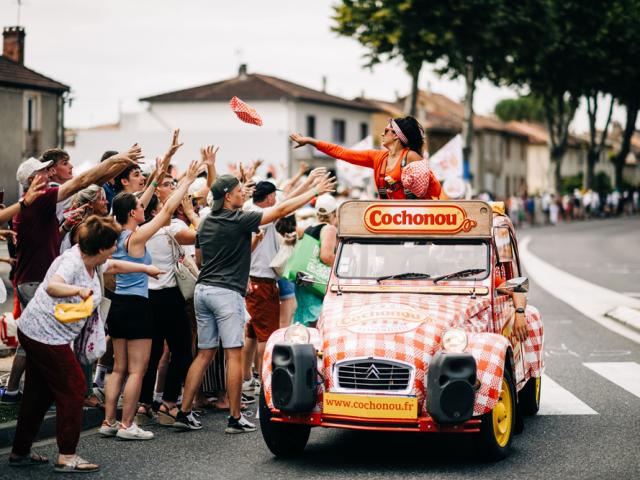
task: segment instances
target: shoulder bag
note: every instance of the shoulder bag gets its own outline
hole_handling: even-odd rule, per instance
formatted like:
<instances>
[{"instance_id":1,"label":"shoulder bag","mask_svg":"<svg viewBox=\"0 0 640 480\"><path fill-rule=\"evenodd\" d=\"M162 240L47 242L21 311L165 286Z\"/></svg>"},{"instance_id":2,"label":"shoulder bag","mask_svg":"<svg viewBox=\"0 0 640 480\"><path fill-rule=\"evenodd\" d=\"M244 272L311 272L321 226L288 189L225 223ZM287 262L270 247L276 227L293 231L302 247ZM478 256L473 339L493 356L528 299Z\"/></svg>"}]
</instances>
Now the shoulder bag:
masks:
<instances>
[{"instance_id":1,"label":"shoulder bag","mask_svg":"<svg viewBox=\"0 0 640 480\"><path fill-rule=\"evenodd\" d=\"M170 239L173 254L174 272L177 284L185 300L191 300L194 296L196 282L199 274L199 270L190 256L186 255L182 246L178 243L173 235L167 229L166 232Z\"/></svg>"}]
</instances>

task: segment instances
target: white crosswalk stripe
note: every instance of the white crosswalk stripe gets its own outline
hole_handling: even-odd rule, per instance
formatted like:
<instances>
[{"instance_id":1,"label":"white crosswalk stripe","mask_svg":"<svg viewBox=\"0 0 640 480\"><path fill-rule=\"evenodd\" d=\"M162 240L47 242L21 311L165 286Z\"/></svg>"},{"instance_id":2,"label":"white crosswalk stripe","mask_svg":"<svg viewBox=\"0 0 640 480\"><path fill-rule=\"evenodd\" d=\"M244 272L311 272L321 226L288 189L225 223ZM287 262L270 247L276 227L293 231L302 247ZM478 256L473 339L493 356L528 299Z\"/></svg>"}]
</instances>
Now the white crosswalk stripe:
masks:
<instances>
[{"instance_id":1,"label":"white crosswalk stripe","mask_svg":"<svg viewBox=\"0 0 640 480\"><path fill-rule=\"evenodd\" d=\"M591 363L584 363L583 365L620 387L638 397L640 397L640 364L633 362L595 362Z\"/></svg>"},{"instance_id":2,"label":"white crosswalk stripe","mask_svg":"<svg viewBox=\"0 0 640 480\"><path fill-rule=\"evenodd\" d=\"M539 415L597 415L598 413L573 394L555 382L548 375L543 375L542 380Z\"/></svg>"}]
</instances>

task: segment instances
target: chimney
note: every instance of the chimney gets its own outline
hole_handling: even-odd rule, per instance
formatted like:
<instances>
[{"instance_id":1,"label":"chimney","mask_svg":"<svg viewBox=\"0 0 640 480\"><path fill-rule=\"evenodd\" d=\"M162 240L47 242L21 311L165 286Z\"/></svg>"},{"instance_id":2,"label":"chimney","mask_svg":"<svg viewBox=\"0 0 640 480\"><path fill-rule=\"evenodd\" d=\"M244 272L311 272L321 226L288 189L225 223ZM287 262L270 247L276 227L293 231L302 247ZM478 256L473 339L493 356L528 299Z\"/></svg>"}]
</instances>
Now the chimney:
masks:
<instances>
[{"instance_id":1,"label":"chimney","mask_svg":"<svg viewBox=\"0 0 640 480\"><path fill-rule=\"evenodd\" d=\"M322 76L322 87L321 91L324 93L326 93L327 81L327 76Z\"/></svg>"},{"instance_id":2,"label":"chimney","mask_svg":"<svg viewBox=\"0 0 640 480\"><path fill-rule=\"evenodd\" d=\"M238 76L241 80L246 80L247 76L247 64L243 64L245 63L239 65Z\"/></svg>"},{"instance_id":3,"label":"chimney","mask_svg":"<svg viewBox=\"0 0 640 480\"><path fill-rule=\"evenodd\" d=\"M25 28L18 26L6 27L3 30L3 50L2 54L3 56L20 64L24 64L24 56Z\"/></svg>"}]
</instances>

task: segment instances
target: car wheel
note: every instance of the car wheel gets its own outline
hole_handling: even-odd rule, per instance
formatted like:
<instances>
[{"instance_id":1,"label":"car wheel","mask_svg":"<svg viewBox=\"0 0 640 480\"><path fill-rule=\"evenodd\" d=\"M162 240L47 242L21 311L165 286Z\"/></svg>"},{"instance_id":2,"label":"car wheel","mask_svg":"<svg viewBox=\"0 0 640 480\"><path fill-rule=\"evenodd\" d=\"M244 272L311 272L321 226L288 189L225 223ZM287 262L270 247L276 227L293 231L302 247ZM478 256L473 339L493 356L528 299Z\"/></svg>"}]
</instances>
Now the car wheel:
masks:
<instances>
[{"instance_id":1,"label":"car wheel","mask_svg":"<svg viewBox=\"0 0 640 480\"><path fill-rule=\"evenodd\" d=\"M516 392L511 373L507 365L505 365L504 374L501 385L501 391L497 403L491 411L481 416L481 421L480 432L477 437L476 441L478 449L484 458L488 460L499 460L505 458L509 454L513 435L515 431L516 405Z\"/></svg>"},{"instance_id":2,"label":"car wheel","mask_svg":"<svg viewBox=\"0 0 640 480\"><path fill-rule=\"evenodd\" d=\"M541 377L531 377L527 382L518 395L518 401L520 409L523 415L531 416L536 414L539 410L540 405L541 383Z\"/></svg>"},{"instance_id":3,"label":"car wheel","mask_svg":"<svg viewBox=\"0 0 640 480\"><path fill-rule=\"evenodd\" d=\"M261 388L259 400L260 423L262 435L268 448L275 456L285 458L297 456L302 453L308 441L311 426L305 425L271 422L272 414L266 402L263 388Z\"/></svg>"}]
</instances>

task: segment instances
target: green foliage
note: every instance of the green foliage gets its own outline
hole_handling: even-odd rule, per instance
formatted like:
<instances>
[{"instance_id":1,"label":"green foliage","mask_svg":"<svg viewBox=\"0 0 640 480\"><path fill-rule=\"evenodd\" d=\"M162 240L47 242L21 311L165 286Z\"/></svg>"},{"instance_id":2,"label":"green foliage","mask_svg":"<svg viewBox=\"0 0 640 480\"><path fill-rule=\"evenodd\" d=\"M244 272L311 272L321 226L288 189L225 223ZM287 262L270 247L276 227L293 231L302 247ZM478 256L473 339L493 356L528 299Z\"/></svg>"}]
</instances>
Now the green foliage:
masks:
<instances>
[{"instance_id":1,"label":"green foliage","mask_svg":"<svg viewBox=\"0 0 640 480\"><path fill-rule=\"evenodd\" d=\"M508 99L502 100L495 105L494 112L501 120L506 122L514 120L527 121L541 123L545 123L545 113L543 101L539 97L535 97L531 95L527 95L512 99Z\"/></svg>"},{"instance_id":2,"label":"green foliage","mask_svg":"<svg viewBox=\"0 0 640 480\"><path fill-rule=\"evenodd\" d=\"M561 194L571 194L576 189L582 189L584 184L584 174L581 172L572 176L563 177L560 190ZM606 194L612 192L612 182L610 176L605 172L600 171L594 175L593 184L590 188L594 191L602 194Z\"/></svg>"}]
</instances>

